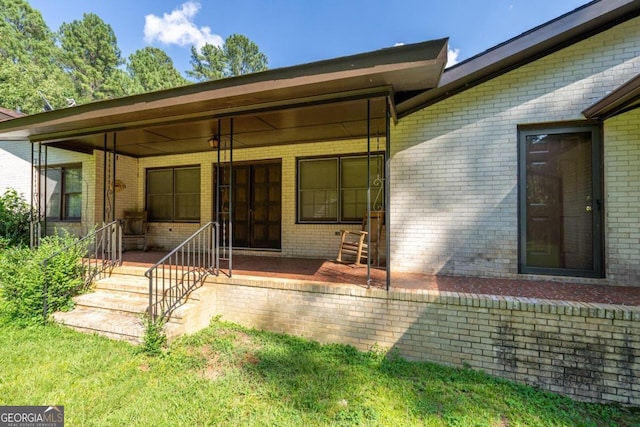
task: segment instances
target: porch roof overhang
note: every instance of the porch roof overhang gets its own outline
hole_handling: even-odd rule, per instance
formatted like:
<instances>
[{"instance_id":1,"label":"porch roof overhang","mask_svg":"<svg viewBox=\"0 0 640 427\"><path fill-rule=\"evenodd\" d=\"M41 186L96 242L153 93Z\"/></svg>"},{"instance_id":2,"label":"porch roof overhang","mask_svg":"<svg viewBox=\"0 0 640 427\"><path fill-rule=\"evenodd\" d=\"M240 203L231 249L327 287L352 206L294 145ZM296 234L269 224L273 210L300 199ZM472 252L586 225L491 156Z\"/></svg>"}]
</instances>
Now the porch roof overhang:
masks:
<instances>
[{"instance_id":1,"label":"porch roof overhang","mask_svg":"<svg viewBox=\"0 0 640 427\"><path fill-rule=\"evenodd\" d=\"M29 140L76 151L88 152L104 147L105 134L114 133L117 137L117 152L135 157L208 151L208 138L215 134L228 134L228 124L223 123L222 129L218 129L219 119L234 117L234 148L252 147L303 142L360 138L369 132L385 135L387 106L394 112L396 98L405 94L437 87L447 59L447 38L419 43L393 47L372 52L207 82L36 114L0 123L0 140Z\"/></svg>"},{"instance_id":2,"label":"porch roof overhang","mask_svg":"<svg viewBox=\"0 0 640 427\"><path fill-rule=\"evenodd\" d=\"M623 84L607 95L600 99L581 113L588 119L592 119L605 120L631 110L640 108L640 73L633 78Z\"/></svg>"}]
</instances>

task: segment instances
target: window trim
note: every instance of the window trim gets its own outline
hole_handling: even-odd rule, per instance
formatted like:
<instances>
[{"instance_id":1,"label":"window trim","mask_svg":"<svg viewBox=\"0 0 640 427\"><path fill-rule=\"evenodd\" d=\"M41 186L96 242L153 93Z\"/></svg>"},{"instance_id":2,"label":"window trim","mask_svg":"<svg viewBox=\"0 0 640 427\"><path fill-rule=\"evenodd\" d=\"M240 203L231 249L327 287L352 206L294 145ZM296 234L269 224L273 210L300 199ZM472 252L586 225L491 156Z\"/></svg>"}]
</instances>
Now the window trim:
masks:
<instances>
[{"instance_id":1,"label":"window trim","mask_svg":"<svg viewBox=\"0 0 640 427\"><path fill-rule=\"evenodd\" d=\"M82 177L83 167L82 163L72 163L70 164L55 165L44 167L44 176L45 184L42 189L43 191L46 187L46 181L48 178L48 172L54 170L60 170L60 176L61 190L58 194L58 209L57 216L49 216L48 211L49 205L46 194L44 194L46 207L45 212L46 221L59 222L82 222L82 198L83 194L82 185ZM70 192L66 191L67 184L66 183L67 178L66 177L65 171L71 169L79 169L80 171L81 188L79 192ZM80 194L81 201L80 212L80 216L76 217L66 216L67 200L66 196L69 194Z\"/></svg>"},{"instance_id":2,"label":"window trim","mask_svg":"<svg viewBox=\"0 0 640 427\"><path fill-rule=\"evenodd\" d=\"M381 186L382 194L381 202L383 210L386 203L384 179L385 180L386 160L384 151L376 151L369 153L356 153L340 154L320 156L308 156L296 158L296 198L295 202L296 210L296 224L362 224L362 218L356 219L342 220L342 191L343 189L341 171L342 167L342 159L365 158L371 155L371 160L375 160L376 156L381 158L381 173L383 178L383 182ZM337 215L336 220L329 219L311 220L304 220L301 218L300 183L301 176L300 169L300 164L305 161L323 160L336 159L337 170L336 193ZM371 204L375 201L371 199Z\"/></svg>"},{"instance_id":3,"label":"window trim","mask_svg":"<svg viewBox=\"0 0 640 427\"><path fill-rule=\"evenodd\" d=\"M202 203L202 170L201 165L197 164L191 164L193 165L175 166L161 167L145 168L145 210L148 212L149 222L165 223L200 223L202 216L201 214L202 210L201 201ZM200 184L197 192L199 199L200 208L197 219L176 219L176 170L184 170L187 169L197 169L199 173ZM171 219L152 219L149 203L149 171L161 171L163 170L168 170L172 171L172 182L171 205ZM187 193L179 193L183 195Z\"/></svg>"}]
</instances>

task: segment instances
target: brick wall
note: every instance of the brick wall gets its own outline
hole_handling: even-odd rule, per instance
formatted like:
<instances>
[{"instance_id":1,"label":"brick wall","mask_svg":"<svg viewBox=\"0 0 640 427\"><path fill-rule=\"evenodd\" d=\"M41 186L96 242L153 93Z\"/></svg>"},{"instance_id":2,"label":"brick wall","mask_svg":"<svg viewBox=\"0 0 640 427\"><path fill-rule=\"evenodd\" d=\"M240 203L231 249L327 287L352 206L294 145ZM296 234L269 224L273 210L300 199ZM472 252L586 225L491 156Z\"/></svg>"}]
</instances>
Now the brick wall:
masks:
<instances>
[{"instance_id":1,"label":"brick wall","mask_svg":"<svg viewBox=\"0 0 640 427\"><path fill-rule=\"evenodd\" d=\"M391 261L395 271L511 277L517 274L518 253L517 200L517 126L524 124L583 120L582 110L640 72L640 17L630 21L431 106L402 119L392 130L391 201ZM620 238L608 240L607 251L616 252L616 244L625 244ZM617 256L618 272L638 264L626 264L623 258ZM625 233L616 223L610 222L606 232ZM609 142L605 133L605 148ZM605 182L611 178L607 173Z\"/></svg>"},{"instance_id":2,"label":"brick wall","mask_svg":"<svg viewBox=\"0 0 640 427\"><path fill-rule=\"evenodd\" d=\"M116 186L114 190L112 182L113 158L112 153L108 153L107 162L108 171L107 176L108 181L107 186L107 222L110 221L114 213L116 219L123 218L123 214L125 210L141 210L145 207L139 203L138 196L139 171L138 164L138 159L122 155L116 155ZM95 178L94 196L95 222L102 224L104 212L103 206L104 196L104 176L105 160L104 153L100 150L94 150L95 166L94 170ZM115 191L115 209L112 207L113 199L113 191Z\"/></svg>"},{"instance_id":3,"label":"brick wall","mask_svg":"<svg viewBox=\"0 0 640 427\"><path fill-rule=\"evenodd\" d=\"M233 253L246 253L257 255L336 258L340 238L335 233L341 229L359 229L359 225L317 224L296 224L296 159L300 156L323 156L337 154L364 153L367 149L366 140L325 142L245 149L235 149L233 155L234 163L265 160L280 160L282 165L282 250L278 252L264 251L237 251ZM201 223L209 221L213 214L213 167L217 159L217 154L209 152L191 154L143 158L139 160L138 187L138 204L144 207L145 170L149 168L188 165L201 165ZM166 249L176 246L196 230L200 224L150 223L150 246ZM228 162L229 154L222 152L221 162Z\"/></svg>"},{"instance_id":4,"label":"brick wall","mask_svg":"<svg viewBox=\"0 0 640 427\"><path fill-rule=\"evenodd\" d=\"M607 274L610 280L614 282L635 285L640 284L640 109L632 111L608 120L604 123L604 132L605 185L607 196L605 210L605 225Z\"/></svg>"},{"instance_id":5,"label":"brick wall","mask_svg":"<svg viewBox=\"0 0 640 427\"><path fill-rule=\"evenodd\" d=\"M640 317L640 307L588 304L509 297L399 290L389 292L331 285L256 281L234 278L234 284L213 284L216 311L225 320L256 328L306 337L325 343L335 342L352 345L364 351L375 345L395 350L410 360L430 361L457 367L467 366L500 377L568 395L580 400L640 405L640 386L636 380L640 371L640 330L636 327Z\"/></svg>"}]
</instances>

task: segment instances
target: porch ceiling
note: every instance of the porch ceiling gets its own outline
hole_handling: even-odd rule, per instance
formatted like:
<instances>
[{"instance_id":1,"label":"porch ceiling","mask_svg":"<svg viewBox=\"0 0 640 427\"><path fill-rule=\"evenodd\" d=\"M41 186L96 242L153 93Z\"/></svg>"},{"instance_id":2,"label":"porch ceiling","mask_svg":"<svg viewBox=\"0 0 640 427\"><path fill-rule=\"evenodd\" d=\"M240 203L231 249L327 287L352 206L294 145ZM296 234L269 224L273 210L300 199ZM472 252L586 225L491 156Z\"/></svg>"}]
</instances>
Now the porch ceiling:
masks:
<instances>
[{"instance_id":1,"label":"porch ceiling","mask_svg":"<svg viewBox=\"0 0 640 427\"><path fill-rule=\"evenodd\" d=\"M386 131L386 108L389 101L393 112L395 99L437 86L446 62L447 40L443 39L390 48L357 55L208 82L37 114L0 123L0 139L27 139L77 151L88 151L103 148L106 134L110 148L115 133L118 153L136 157L209 151L208 139L214 134L229 135L230 121L226 118L233 118L233 134L234 148L252 147L303 142L357 138L367 135L367 118L372 135L384 135ZM370 100L369 113L366 100ZM218 129L219 119L223 125Z\"/></svg>"},{"instance_id":2,"label":"porch ceiling","mask_svg":"<svg viewBox=\"0 0 640 427\"><path fill-rule=\"evenodd\" d=\"M358 138L367 135L367 101L361 99L328 104L308 106L233 116L233 149L317 141ZM168 119L163 124L134 127L115 131L117 152L134 157L142 157L210 151L209 140L213 134L219 135L226 142L230 133L230 121L223 117L218 130L218 118L195 118L178 121ZM85 152L104 147L104 132L66 137L49 142L50 146ZM386 128L386 97L380 96L370 99L370 130L373 135L384 135ZM112 147L112 131L108 131L107 136L108 148Z\"/></svg>"}]
</instances>

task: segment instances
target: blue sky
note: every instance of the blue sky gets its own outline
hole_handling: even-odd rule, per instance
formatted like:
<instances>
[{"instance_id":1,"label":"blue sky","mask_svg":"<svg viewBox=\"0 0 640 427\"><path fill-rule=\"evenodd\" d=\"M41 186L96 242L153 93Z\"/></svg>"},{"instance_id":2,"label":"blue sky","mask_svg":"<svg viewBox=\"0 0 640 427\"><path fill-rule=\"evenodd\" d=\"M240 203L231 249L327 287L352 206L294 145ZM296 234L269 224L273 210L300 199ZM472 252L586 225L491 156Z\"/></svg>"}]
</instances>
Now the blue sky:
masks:
<instances>
[{"instance_id":1,"label":"blue sky","mask_svg":"<svg viewBox=\"0 0 640 427\"><path fill-rule=\"evenodd\" d=\"M217 43L234 33L243 34L255 42L268 57L271 69L370 51L392 46L448 37L452 58L461 61L587 3L588 0L315 0L75 0L54 1L50 0L28 0L32 7L40 11L50 29L56 32L62 23L80 19L85 12L95 13L113 28L124 57L148 45L160 47L170 55L177 69L183 72L190 68L190 46L206 42Z\"/></svg>"}]
</instances>

